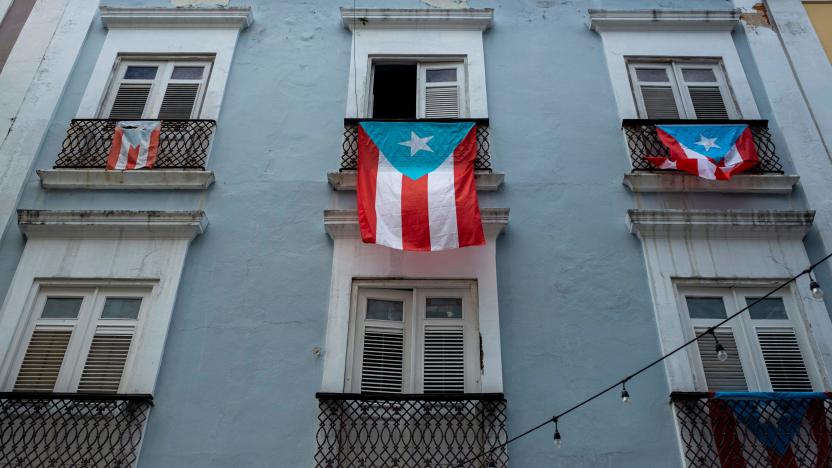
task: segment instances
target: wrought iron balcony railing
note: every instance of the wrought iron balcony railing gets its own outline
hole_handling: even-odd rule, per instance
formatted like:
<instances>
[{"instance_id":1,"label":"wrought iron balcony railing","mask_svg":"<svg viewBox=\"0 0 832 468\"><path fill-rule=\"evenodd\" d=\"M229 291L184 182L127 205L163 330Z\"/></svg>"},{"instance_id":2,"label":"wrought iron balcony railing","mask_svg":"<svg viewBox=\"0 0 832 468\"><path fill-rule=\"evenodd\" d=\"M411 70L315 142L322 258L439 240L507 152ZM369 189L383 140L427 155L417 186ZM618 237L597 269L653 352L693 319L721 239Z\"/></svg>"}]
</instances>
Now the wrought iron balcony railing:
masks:
<instances>
[{"instance_id":1,"label":"wrought iron balcony railing","mask_svg":"<svg viewBox=\"0 0 832 468\"><path fill-rule=\"evenodd\" d=\"M214 120L162 120L158 153L154 168L204 169L209 152L216 123ZM61 150L55 164L54 168L105 168L113 138L115 125L119 120L107 119L75 119L71 122Z\"/></svg>"},{"instance_id":2,"label":"wrought iron balcony railing","mask_svg":"<svg viewBox=\"0 0 832 468\"><path fill-rule=\"evenodd\" d=\"M152 404L152 396L146 395L16 393L0 393L0 467L17 468L47 467L52 468L132 468L138 456L138 451L145 422Z\"/></svg>"},{"instance_id":3,"label":"wrought iron balcony railing","mask_svg":"<svg viewBox=\"0 0 832 468\"><path fill-rule=\"evenodd\" d=\"M507 467L508 457L505 448L494 449L506 441L506 402L501 394L408 395L325 394L320 392L317 396L320 409L317 436L316 468L389 468L425 468L452 467L476 457L485 451L495 449L491 453L465 465L466 468Z\"/></svg>"},{"instance_id":4,"label":"wrought iron balcony railing","mask_svg":"<svg viewBox=\"0 0 832 468\"><path fill-rule=\"evenodd\" d=\"M475 161L475 170L484 170L491 171L489 119L412 119L412 121L427 122L474 122L476 126L477 138L477 157ZM374 119L344 119L344 136L342 144L341 171L357 169L358 127L358 123L362 121L371 121ZM410 121L405 119L400 121Z\"/></svg>"},{"instance_id":5,"label":"wrought iron balcony railing","mask_svg":"<svg viewBox=\"0 0 832 468\"><path fill-rule=\"evenodd\" d=\"M625 119L622 123L622 127L627 140L633 171L668 171L655 168L646 158L651 157L668 157L668 150L659 140L656 131L656 125L667 124L746 124L750 127L753 137L754 143L760 159L759 164L745 173L782 173L783 169L775 150L775 146L766 120L689 120L667 119Z\"/></svg>"},{"instance_id":6,"label":"wrought iron balcony railing","mask_svg":"<svg viewBox=\"0 0 832 468\"><path fill-rule=\"evenodd\" d=\"M714 394L673 392L671 396L681 434L682 447L688 468L739 468L768 467L811 468L832 466L832 445L830 435L832 428L832 401L822 394L791 395L786 399L760 397L750 394L749 398L731 399L716 398Z\"/></svg>"}]
</instances>

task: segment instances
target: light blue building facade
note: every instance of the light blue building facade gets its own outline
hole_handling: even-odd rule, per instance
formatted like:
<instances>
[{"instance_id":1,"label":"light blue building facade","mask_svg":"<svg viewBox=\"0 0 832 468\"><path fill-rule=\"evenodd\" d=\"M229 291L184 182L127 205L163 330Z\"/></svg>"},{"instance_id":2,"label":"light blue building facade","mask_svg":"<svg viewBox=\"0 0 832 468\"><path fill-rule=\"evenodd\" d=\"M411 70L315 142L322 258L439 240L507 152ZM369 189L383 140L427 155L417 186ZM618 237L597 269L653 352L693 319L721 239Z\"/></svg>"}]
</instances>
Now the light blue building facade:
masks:
<instances>
[{"instance_id":1,"label":"light blue building facade","mask_svg":"<svg viewBox=\"0 0 832 468\"><path fill-rule=\"evenodd\" d=\"M66 445L31 438L0 450L3 466L288 467L544 466L597 467L768 466L747 440L734 442L746 466L713 439L717 411L705 391L832 391L832 324L827 303L811 294L808 274L780 289L759 308L714 330L729 359L717 360L711 335L625 383L632 402L622 405L619 387L557 420L563 446L555 447L552 424L504 447L500 444L615 383L761 297L832 251L832 207L827 187L832 174L822 103L780 31L796 32L778 21L777 11L795 12L796 0L772 0L763 8L744 0L441 1L437 0L203 2L62 0L61 13L29 84L19 91L22 103L0 148L3 233L0 243L0 376L6 437L40 425ZM477 186L487 245L442 252L404 252L361 243L355 209L356 124L374 118L473 120L478 129ZM656 170L645 158L660 150L654 127L669 119L749 124L762 163L728 181L707 181L688 174ZM105 171L114 122L134 119L162 119L159 156L152 170ZM814 466L827 440L801 425L793 450L803 466ZM829 431L832 407L819 399L818 423ZM811 273L821 285L832 285L832 271L824 264ZM39 54L23 33L15 48ZM36 4L29 21L49 16Z\"/></svg>"}]
</instances>

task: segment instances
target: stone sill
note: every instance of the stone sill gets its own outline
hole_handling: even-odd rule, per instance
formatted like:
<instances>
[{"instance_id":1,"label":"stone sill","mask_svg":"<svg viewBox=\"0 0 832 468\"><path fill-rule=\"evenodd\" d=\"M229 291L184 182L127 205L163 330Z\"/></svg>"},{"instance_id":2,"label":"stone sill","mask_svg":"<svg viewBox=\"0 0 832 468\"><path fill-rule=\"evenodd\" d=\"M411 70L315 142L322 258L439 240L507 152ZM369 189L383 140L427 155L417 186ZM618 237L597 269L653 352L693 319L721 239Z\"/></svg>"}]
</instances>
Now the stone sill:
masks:
<instances>
[{"instance_id":1,"label":"stone sill","mask_svg":"<svg viewBox=\"0 0 832 468\"><path fill-rule=\"evenodd\" d=\"M102 169L49 169L36 171L41 181L41 186L45 189L77 189L100 190L116 190L120 189L135 190L159 189L166 190L204 190L214 183L214 175L213 171L169 169L162 169L123 171L109 171Z\"/></svg>"},{"instance_id":2,"label":"stone sill","mask_svg":"<svg viewBox=\"0 0 832 468\"><path fill-rule=\"evenodd\" d=\"M787 194L792 192L800 177L796 175L770 174L742 174L734 176L730 181L713 181L699 178L694 175L675 173L637 172L624 174L623 183L633 192L704 192L727 193L754 193Z\"/></svg>"},{"instance_id":3,"label":"stone sill","mask_svg":"<svg viewBox=\"0 0 832 468\"><path fill-rule=\"evenodd\" d=\"M324 211L324 224L326 231L332 239L354 237L360 237L360 232L358 218L358 214L356 210L341 210L329 209ZM484 232L487 238L494 239L502 233L508 224L509 216L509 208L489 208L481 207L480 211Z\"/></svg>"},{"instance_id":4,"label":"stone sill","mask_svg":"<svg viewBox=\"0 0 832 468\"><path fill-rule=\"evenodd\" d=\"M339 172L331 172L327 173L328 182L335 191L354 191L356 188L356 170L347 170ZM502 184L504 179L505 173L501 172L494 172L479 170L475 170L475 178L478 191L497 191Z\"/></svg>"}]
</instances>

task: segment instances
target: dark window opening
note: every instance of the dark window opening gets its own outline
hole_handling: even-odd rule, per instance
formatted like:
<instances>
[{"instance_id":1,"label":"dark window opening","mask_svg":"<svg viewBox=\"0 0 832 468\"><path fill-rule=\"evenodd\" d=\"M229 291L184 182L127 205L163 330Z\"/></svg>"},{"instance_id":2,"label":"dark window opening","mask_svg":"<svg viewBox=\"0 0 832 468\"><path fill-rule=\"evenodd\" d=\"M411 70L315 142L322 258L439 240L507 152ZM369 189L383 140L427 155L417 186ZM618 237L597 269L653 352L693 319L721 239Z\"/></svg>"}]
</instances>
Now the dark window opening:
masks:
<instances>
[{"instance_id":1,"label":"dark window opening","mask_svg":"<svg viewBox=\"0 0 832 468\"><path fill-rule=\"evenodd\" d=\"M416 119L417 71L417 64L379 64L374 66L373 89L373 102L372 117L378 119Z\"/></svg>"}]
</instances>

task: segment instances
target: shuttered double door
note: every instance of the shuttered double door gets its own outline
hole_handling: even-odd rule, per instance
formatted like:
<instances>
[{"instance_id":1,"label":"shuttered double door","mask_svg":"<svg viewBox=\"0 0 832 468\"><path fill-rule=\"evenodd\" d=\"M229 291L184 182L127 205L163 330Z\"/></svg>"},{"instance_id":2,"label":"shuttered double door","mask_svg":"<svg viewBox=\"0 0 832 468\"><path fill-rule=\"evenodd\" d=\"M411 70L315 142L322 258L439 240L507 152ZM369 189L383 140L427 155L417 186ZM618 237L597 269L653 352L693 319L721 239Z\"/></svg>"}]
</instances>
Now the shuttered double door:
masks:
<instances>
[{"instance_id":1,"label":"shuttered double door","mask_svg":"<svg viewBox=\"0 0 832 468\"><path fill-rule=\"evenodd\" d=\"M353 330L351 359L352 367L348 380L348 391L370 394L391 394L414 393L449 394L479 391L479 345L476 313L470 291L462 289L359 289Z\"/></svg>"}]
</instances>

